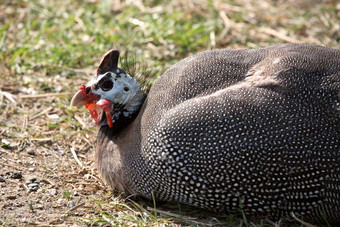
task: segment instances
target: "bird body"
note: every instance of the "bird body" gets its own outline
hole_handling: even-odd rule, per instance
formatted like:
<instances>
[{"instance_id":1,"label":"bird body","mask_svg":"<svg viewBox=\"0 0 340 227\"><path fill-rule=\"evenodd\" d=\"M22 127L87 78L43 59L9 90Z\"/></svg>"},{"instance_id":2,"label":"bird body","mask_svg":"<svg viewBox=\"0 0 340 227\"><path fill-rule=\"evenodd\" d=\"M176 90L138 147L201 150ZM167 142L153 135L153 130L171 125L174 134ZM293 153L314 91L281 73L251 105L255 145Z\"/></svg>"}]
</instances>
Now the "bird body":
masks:
<instances>
[{"instance_id":1,"label":"bird body","mask_svg":"<svg viewBox=\"0 0 340 227\"><path fill-rule=\"evenodd\" d=\"M277 220L293 213L298 217L311 222L322 222L325 218L332 223L340 223L340 50L308 44L286 44L261 49L249 50L235 50L227 49L206 51L182 60L165 72L152 88L145 100L139 95L126 98L120 96L119 100L133 100L140 104L140 109L135 108L135 112L123 115L127 103L116 103L114 98L104 97L111 104L116 117L106 114L101 120L102 126L98 134L95 158L100 174L106 182L121 191L166 201L175 201L218 212L234 212L242 209L245 214ZM104 68L117 69L117 52L111 51L104 58L99 68L100 74L96 75L91 83L75 96L72 103L77 104L94 92L100 105L101 96L93 84L99 84L101 75L108 72ZM111 126L106 124L105 116L114 119ZM130 78L122 83L131 84Z\"/></svg>"}]
</instances>

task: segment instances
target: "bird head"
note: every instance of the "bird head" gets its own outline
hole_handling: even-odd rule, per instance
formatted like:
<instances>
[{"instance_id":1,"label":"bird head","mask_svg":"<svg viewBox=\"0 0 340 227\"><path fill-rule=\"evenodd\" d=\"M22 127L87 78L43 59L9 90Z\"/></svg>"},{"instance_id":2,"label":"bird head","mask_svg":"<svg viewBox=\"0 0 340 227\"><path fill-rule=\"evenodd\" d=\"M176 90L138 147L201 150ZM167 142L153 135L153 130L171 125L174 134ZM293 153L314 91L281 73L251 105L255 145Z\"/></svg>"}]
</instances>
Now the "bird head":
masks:
<instances>
[{"instance_id":1,"label":"bird head","mask_svg":"<svg viewBox=\"0 0 340 227\"><path fill-rule=\"evenodd\" d=\"M112 127L117 120L122 117L128 118L132 117L139 108L143 101L143 93L137 81L123 70L118 67L119 51L117 50L109 50L104 56L101 61L96 74L86 85L81 85L79 91L72 97L71 106L80 106L84 105L89 111L92 117L98 125Z\"/></svg>"}]
</instances>

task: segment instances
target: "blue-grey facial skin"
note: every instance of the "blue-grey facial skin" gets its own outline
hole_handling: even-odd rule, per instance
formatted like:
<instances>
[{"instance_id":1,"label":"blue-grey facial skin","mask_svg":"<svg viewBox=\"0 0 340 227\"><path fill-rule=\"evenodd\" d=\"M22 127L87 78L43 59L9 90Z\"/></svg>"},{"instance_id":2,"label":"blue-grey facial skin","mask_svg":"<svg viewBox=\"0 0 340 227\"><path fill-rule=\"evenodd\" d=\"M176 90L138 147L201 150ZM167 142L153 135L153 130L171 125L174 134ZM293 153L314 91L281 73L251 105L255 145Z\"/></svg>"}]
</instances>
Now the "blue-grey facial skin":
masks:
<instances>
[{"instance_id":1,"label":"blue-grey facial skin","mask_svg":"<svg viewBox=\"0 0 340 227\"><path fill-rule=\"evenodd\" d=\"M113 71L106 72L102 74L97 75L90 81L84 87L90 87L93 94L100 96L100 99L105 99L109 100L114 104L119 105L124 107L123 110L113 110L112 119L113 123L122 114L123 116L128 117L135 113L140 107L144 99L142 91L136 79L132 77L119 68L118 68ZM108 124L106 116L103 111L102 121L100 122L100 126L104 126ZM114 107L112 105L112 110Z\"/></svg>"}]
</instances>

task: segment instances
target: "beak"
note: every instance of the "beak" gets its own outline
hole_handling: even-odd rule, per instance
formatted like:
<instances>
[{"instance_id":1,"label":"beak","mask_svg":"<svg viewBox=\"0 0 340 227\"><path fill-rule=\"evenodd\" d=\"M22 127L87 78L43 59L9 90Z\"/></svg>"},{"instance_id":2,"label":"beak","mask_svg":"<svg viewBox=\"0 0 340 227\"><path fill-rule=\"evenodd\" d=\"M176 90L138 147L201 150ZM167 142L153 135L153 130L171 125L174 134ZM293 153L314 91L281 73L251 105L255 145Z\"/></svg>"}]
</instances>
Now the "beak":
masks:
<instances>
[{"instance_id":1,"label":"beak","mask_svg":"<svg viewBox=\"0 0 340 227\"><path fill-rule=\"evenodd\" d=\"M83 93L81 90L77 92L73 97L71 101L70 106L81 106L87 104L86 99L86 95L83 95Z\"/></svg>"},{"instance_id":2,"label":"beak","mask_svg":"<svg viewBox=\"0 0 340 227\"><path fill-rule=\"evenodd\" d=\"M71 101L70 106L82 106L84 105L89 111L92 117L96 122L99 125L101 121L103 113L104 110L106 115L106 116L109 127L113 127L112 114L112 105L113 105L111 101L106 99L101 99L100 95L94 94L91 90L91 86L86 87L85 85L81 85L80 89L73 97Z\"/></svg>"},{"instance_id":3,"label":"beak","mask_svg":"<svg viewBox=\"0 0 340 227\"><path fill-rule=\"evenodd\" d=\"M70 106L82 106L87 104L94 103L101 98L100 97L100 96L95 94L90 91L91 87L89 87L85 88L85 84L80 87L80 89L73 97L71 101Z\"/></svg>"}]
</instances>

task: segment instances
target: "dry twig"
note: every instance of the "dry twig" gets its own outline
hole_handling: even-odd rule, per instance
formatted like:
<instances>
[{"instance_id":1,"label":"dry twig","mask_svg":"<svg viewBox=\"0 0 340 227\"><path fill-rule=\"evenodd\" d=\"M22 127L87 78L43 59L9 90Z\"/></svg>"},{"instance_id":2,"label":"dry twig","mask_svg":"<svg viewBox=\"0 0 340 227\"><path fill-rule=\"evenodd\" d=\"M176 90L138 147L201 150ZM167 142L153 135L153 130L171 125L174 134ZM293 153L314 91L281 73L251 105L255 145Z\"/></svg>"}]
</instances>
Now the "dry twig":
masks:
<instances>
[{"instance_id":1,"label":"dry twig","mask_svg":"<svg viewBox=\"0 0 340 227\"><path fill-rule=\"evenodd\" d=\"M33 99L42 98L51 97L66 96L72 95L72 93L47 93L45 94L28 95L20 95L19 98L22 99Z\"/></svg>"},{"instance_id":2,"label":"dry twig","mask_svg":"<svg viewBox=\"0 0 340 227\"><path fill-rule=\"evenodd\" d=\"M77 121L81 124L83 128L86 128L87 125L86 124L82 119L81 117L76 114L74 116Z\"/></svg>"},{"instance_id":3,"label":"dry twig","mask_svg":"<svg viewBox=\"0 0 340 227\"><path fill-rule=\"evenodd\" d=\"M28 120L32 120L42 115L47 113L53 109L53 107L48 107L47 109L43 110L43 111L38 113Z\"/></svg>"},{"instance_id":4,"label":"dry twig","mask_svg":"<svg viewBox=\"0 0 340 227\"><path fill-rule=\"evenodd\" d=\"M291 215L294 219L303 225L307 227L318 227L316 226L311 224L304 221L300 219L295 216L294 212L292 212Z\"/></svg>"},{"instance_id":5,"label":"dry twig","mask_svg":"<svg viewBox=\"0 0 340 227\"><path fill-rule=\"evenodd\" d=\"M232 24L232 23L224 11L220 11L219 14L223 22L226 29L229 30L231 28Z\"/></svg>"},{"instance_id":6,"label":"dry twig","mask_svg":"<svg viewBox=\"0 0 340 227\"><path fill-rule=\"evenodd\" d=\"M2 91L0 89L0 96L2 99L2 96L6 97L9 101L16 105L17 104L16 99L18 98L14 95L8 92Z\"/></svg>"},{"instance_id":7,"label":"dry twig","mask_svg":"<svg viewBox=\"0 0 340 227\"><path fill-rule=\"evenodd\" d=\"M78 158L74 149L74 147L71 147L70 149L73 156L75 160L81 168L84 168L83 164L82 164Z\"/></svg>"},{"instance_id":8,"label":"dry twig","mask_svg":"<svg viewBox=\"0 0 340 227\"><path fill-rule=\"evenodd\" d=\"M85 202L83 202L71 208L64 213L64 217L66 214L67 216L69 212L70 214L70 212L75 210L79 208L80 207L84 206L85 204Z\"/></svg>"},{"instance_id":9,"label":"dry twig","mask_svg":"<svg viewBox=\"0 0 340 227\"><path fill-rule=\"evenodd\" d=\"M261 32L262 32L275 37L286 42L293 43L301 43L303 42L296 39L290 37L278 32L278 31L275 30L270 28L265 28L263 27L259 29L260 31Z\"/></svg>"}]
</instances>

